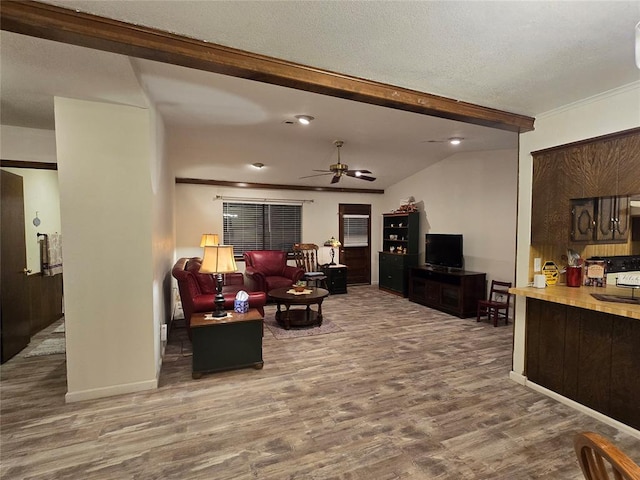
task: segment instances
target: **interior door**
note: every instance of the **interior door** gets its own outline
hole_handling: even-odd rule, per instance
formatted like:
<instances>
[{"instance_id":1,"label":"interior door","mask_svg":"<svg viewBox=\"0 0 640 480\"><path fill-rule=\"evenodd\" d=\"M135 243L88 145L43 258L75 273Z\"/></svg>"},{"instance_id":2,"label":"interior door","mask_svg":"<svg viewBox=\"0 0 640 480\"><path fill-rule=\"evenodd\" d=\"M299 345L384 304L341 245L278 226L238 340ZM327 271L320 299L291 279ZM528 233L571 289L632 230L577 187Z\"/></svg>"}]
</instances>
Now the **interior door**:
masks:
<instances>
[{"instance_id":1,"label":"interior door","mask_svg":"<svg viewBox=\"0 0 640 480\"><path fill-rule=\"evenodd\" d=\"M28 345L30 338L30 325L29 316L30 308L26 270L26 255L23 180L21 176L0 170L1 178L0 225L1 227L0 242L1 285L0 289L1 315L0 325L1 349L0 355L2 364L15 355Z\"/></svg>"},{"instance_id":2,"label":"interior door","mask_svg":"<svg viewBox=\"0 0 640 480\"><path fill-rule=\"evenodd\" d=\"M339 262L347 266L347 284L371 284L371 205L365 204L339 204L339 241L341 242Z\"/></svg>"}]
</instances>

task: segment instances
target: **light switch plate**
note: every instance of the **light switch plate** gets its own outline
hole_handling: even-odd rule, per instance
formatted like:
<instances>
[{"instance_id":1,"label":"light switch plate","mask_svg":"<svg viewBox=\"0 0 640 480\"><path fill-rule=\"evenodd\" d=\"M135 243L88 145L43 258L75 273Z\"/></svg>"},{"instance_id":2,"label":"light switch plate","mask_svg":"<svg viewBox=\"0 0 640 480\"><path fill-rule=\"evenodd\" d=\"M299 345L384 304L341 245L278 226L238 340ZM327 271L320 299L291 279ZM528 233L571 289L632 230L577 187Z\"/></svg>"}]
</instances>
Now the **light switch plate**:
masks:
<instances>
[{"instance_id":1,"label":"light switch plate","mask_svg":"<svg viewBox=\"0 0 640 480\"><path fill-rule=\"evenodd\" d=\"M534 272L540 272L541 270L542 265L541 264L541 258L537 257L539 258L534 258Z\"/></svg>"}]
</instances>

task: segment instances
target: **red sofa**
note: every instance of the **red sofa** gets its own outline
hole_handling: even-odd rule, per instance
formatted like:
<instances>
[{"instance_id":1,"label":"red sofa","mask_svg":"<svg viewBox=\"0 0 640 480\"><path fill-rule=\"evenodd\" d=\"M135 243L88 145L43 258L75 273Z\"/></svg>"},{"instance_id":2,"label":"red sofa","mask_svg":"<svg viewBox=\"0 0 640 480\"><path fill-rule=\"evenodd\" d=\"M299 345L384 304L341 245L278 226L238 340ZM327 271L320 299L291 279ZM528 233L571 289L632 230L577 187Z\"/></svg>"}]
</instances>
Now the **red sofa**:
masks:
<instances>
[{"instance_id":1,"label":"red sofa","mask_svg":"<svg viewBox=\"0 0 640 480\"><path fill-rule=\"evenodd\" d=\"M198 257L180 258L172 269L172 275L177 281L188 334L191 338L190 321L192 313L210 312L215 309L214 300L216 292L216 281L214 275L199 273L202 260ZM238 273L223 274L223 286L222 291L225 302L223 307L227 310L233 310L235 297L239 290L245 290L249 295L249 307L257 309L264 318L264 306L266 302L266 294L262 291L253 291L244 284L244 274Z\"/></svg>"},{"instance_id":2,"label":"red sofa","mask_svg":"<svg viewBox=\"0 0 640 480\"><path fill-rule=\"evenodd\" d=\"M245 267L245 278L247 286L254 291L261 291L267 293L271 290L284 287L288 287L300 280L306 272L301 268L287 265L287 252L276 250L261 250L259 251L248 251L244 253Z\"/></svg>"}]
</instances>

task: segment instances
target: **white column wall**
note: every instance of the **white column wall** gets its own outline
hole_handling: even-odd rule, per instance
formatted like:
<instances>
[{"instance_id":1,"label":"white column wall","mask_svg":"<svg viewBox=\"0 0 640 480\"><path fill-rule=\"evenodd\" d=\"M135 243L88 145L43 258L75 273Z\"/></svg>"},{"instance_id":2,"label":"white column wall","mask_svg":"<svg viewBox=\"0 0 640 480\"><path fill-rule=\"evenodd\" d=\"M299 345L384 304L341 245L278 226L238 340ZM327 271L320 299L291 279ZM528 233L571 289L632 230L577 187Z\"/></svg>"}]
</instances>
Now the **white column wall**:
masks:
<instances>
[{"instance_id":1,"label":"white column wall","mask_svg":"<svg viewBox=\"0 0 640 480\"><path fill-rule=\"evenodd\" d=\"M174 240L174 199L175 181L173 173L166 159L166 143L164 123L155 108L150 108L155 141L151 144L154 153L150 157L150 172L152 195L151 203L152 213L152 241L153 275L154 356L156 367L156 376L159 377L162 364L162 357L166 343L160 340L160 329L162 324L169 323L172 315L172 283L171 270L173 263L175 245Z\"/></svg>"},{"instance_id":2,"label":"white column wall","mask_svg":"<svg viewBox=\"0 0 640 480\"><path fill-rule=\"evenodd\" d=\"M154 274L152 256L152 222L153 216L150 174L151 138L152 133L149 111L139 108L56 97L55 101L56 135L61 214L64 234L63 250L67 357L67 402L153 388L157 387L152 284Z\"/></svg>"},{"instance_id":3,"label":"white column wall","mask_svg":"<svg viewBox=\"0 0 640 480\"><path fill-rule=\"evenodd\" d=\"M640 126L640 81L635 83L574 103L536 117L535 130L520 135L517 256L517 265L516 282L517 286L526 286L528 282L531 218L532 164L531 152L538 150L633 128ZM524 382L525 344L525 299L516 299L516 316L514 336L514 348L512 378L520 382Z\"/></svg>"}]
</instances>

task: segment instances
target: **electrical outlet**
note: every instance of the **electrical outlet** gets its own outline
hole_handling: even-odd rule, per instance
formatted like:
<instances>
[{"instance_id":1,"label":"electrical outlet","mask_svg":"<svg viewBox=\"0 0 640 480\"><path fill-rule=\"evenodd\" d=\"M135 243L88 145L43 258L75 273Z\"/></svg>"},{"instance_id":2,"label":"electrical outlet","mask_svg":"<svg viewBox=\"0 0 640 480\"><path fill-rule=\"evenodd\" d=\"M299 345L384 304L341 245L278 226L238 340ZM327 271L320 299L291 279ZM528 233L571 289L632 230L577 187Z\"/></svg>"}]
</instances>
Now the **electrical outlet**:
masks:
<instances>
[{"instance_id":1,"label":"electrical outlet","mask_svg":"<svg viewBox=\"0 0 640 480\"><path fill-rule=\"evenodd\" d=\"M167 324L162 324L160 334L161 332L161 341L167 341Z\"/></svg>"},{"instance_id":2,"label":"electrical outlet","mask_svg":"<svg viewBox=\"0 0 640 480\"><path fill-rule=\"evenodd\" d=\"M534 258L534 272L540 272L542 267L541 262L541 258L537 257L538 258Z\"/></svg>"}]
</instances>

